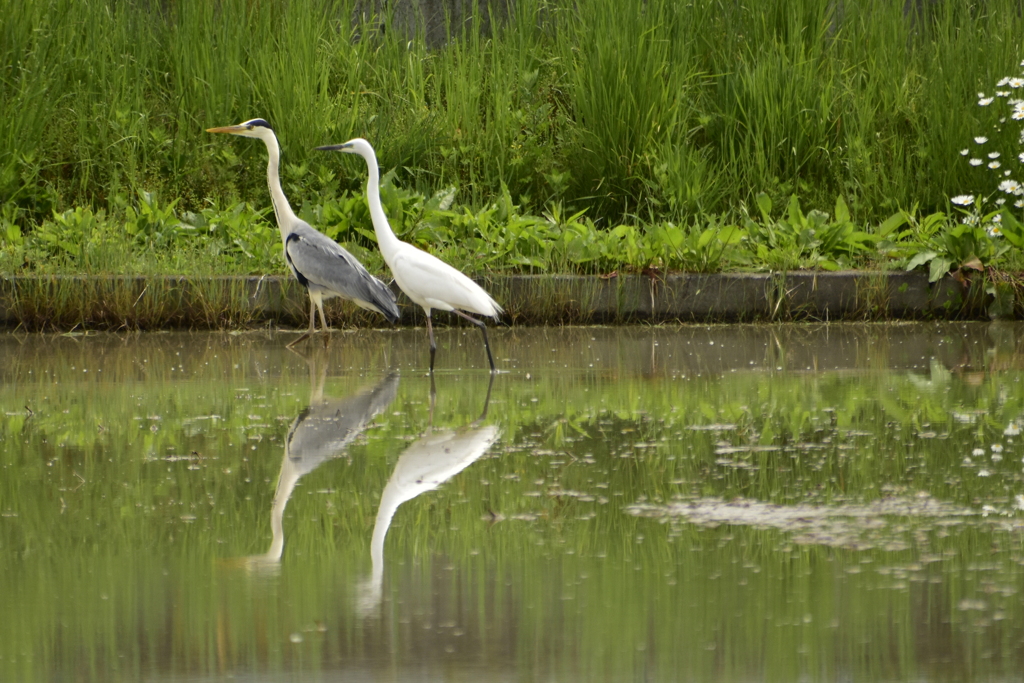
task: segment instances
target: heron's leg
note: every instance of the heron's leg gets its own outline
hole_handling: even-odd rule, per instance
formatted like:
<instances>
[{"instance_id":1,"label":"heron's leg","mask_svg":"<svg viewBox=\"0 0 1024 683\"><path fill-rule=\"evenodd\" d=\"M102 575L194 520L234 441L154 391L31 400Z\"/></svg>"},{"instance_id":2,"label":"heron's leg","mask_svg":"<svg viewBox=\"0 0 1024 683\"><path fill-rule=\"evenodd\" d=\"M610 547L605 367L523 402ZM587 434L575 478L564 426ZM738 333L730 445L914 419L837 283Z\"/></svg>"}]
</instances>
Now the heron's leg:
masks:
<instances>
[{"instance_id":1,"label":"heron's leg","mask_svg":"<svg viewBox=\"0 0 1024 683\"><path fill-rule=\"evenodd\" d=\"M322 304L322 300L317 300L316 304L319 314L322 327L324 332L329 332L329 328L325 319L325 317Z\"/></svg>"},{"instance_id":2,"label":"heron's leg","mask_svg":"<svg viewBox=\"0 0 1024 683\"><path fill-rule=\"evenodd\" d=\"M432 327L431 316L429 311L427 311L426 324L429 339L430 351L429 371L432 376L436 351L436 345Z\"/></svg>"},{"instance_id":3,"label":"heron's leg","mask_svg":"<svg viewBox=\"0 0 1024 683\"><path fill-rule=\"evenodd\" d=\"M310 324L307 332L287 345L287 348L291 348L312 336L315 331L315 302L311 294L310 296Z\"/></svg>"},{"instance_id":4,"label":"heron's leg","mask_svg":"<svg viewBox=\"0 0 1024 683\"><path fill-rule=\"evenodd\" d=\"M457 309L453 309L453 312L470 322L479 327L483 335L484 343L492 374L496 372L495 366L490 348L486 331L486 327L485 323L470 316Z\"/></svg>"},{"instance_id":5,"label":"heron's leg","mask_svg":"<svg viewBox=\"0 0 1024 683\"><path fill-rule=\"evenodd\" d=\"M316 304L320 317L323 333L324 331L324 347L327 347L330 339L329 328L326 322L323 310L322 299L318 297Z\"/></svg>"}]
</instances>

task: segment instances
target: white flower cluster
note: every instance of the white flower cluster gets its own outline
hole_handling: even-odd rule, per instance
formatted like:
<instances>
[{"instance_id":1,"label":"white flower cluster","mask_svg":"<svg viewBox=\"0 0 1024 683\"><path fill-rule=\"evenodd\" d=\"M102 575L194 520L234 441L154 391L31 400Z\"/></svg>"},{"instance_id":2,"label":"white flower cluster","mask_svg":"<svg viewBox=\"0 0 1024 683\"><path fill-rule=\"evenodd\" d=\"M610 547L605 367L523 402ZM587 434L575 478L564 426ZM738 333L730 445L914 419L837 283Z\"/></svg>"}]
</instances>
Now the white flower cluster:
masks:
<instances>
[{"instance_id":1,"label":"white flower cluster","mask_svg":"<svg viewBox=\"0 0 1024 683\"><path fill-rule=\"evenodd\" d=\"M995 150L986 152L979 148L990 142L987 136L975 136L973 141L977 148L973 150L969 147L961 150L960 154L967 158L970 165L976 167L984 166L1001 177L996 189L1004 196L997 196L994 203L1001 208L1008 200L1013 200L1013 206L1019 209L1024 209L1024 183L1013 178L1015 172L1010 168L1003 168L1002 152ZM995 94L978 93L978 106L987 107L1000 100L1005 102L1010 109L1009 120L1024 122L1024 77L1006 77L997 81ZM962 222L969 225L978 225L982 220L981 210L986 201L984 197L977 198L972 194L963 194L950 198L952 203L965 208ZM995 212L990 214L983 220L990 235L995 236L1002 234L999 227L1001 216ZM1019 163L1024 164L1024 152L1019 152L1016 156ZM1024 146L1024 128L1022 128L1018 142ZM1005 124L1007 119L1003 117L998 120L1000 125ZM1024 67L1024 60L1019 66Z\"/></svg>"}]
</instances>

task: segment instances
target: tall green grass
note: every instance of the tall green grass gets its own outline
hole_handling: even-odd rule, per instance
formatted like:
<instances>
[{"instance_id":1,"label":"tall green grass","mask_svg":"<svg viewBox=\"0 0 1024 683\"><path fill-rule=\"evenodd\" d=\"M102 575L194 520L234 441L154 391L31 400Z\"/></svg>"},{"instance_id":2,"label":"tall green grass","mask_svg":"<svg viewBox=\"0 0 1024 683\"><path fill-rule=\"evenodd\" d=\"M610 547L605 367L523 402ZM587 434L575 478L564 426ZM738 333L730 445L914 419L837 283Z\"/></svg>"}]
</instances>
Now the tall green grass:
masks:
<instances>
[{"instance_id":1,"label":"tall green grass","mask_svg":"<svg viewBox=\"0 0 1024 683\"><path fill-rule=\"evenodd\" d=\"M320 195L361 188L364 172L355 161L312 154L312 146L365 135L376 146L384 170L396 170L399 183L428 194L454 184L460 202L481 207L508 192L524 211L538 216L553 205L587 212L601 226L629 217L682 220L698 215L735 211L763 191L778 202L796 192L808 207L831 207L842 193L859 220L876 220L917 203L926 211L945 210L950 194L988 189L957 152L991 125L978 110L975 94L1020 68L1024 22L1012 0L994 0L982 4L928 3L917 13L881 0L768 0L752 4L658 0L518 0L509 21L478 31L482 16L459 22L444 45L433 49L391 17L355 19L352 1L179 3L51 0L0 0L0 200L5 216L26 228L70 207L112 208L114 201L149 191L187 211L240 200L265 206L264 149L254 142L209 137L202 130L260 115L275 125L283 148L286 189L298 207Z\"/></svg>"}]
</instances>

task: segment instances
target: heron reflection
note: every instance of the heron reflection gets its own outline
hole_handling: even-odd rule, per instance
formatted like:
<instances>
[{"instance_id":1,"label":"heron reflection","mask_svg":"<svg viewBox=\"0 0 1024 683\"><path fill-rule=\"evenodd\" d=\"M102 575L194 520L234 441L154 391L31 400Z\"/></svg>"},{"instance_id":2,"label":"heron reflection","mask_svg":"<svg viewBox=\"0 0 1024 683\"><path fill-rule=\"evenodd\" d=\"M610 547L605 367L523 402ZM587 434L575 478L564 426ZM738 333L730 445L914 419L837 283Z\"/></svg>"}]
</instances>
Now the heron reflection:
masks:
<instances>
[{"instance_id":1,"label":"heron reflection","mask_svg":"<svg viewBox=\"0 0 1024 683\"><path fill-rule=\"evenodd\" d=\"M391 373L373 387L344 398L324 398L323 391L326 378L326 364L321 368L319 379L314 379L314 361L306 359L310 367L311 395L310 404L291 422L285 442L284 454L271 511L272 542L265 554L245 558L246 563L253 568L262 567L272 569L278 567L284 548L283 516L290 497L300 478L314 470L326 461L337 458L367 426L374 417L385 410L396 398L399 381L398 373Z\"/></svg>"},{"instance_id":2,"label":"heron reflection","mask_svg":"<svg viewBox=\"0 0 1024 683\"><path fill-rule=\"evenodd\" d=\"M393 517L400 505L426 492L437 488L481 457L499 437L498 425L484 425L493 383L493 374L488 388L482 413L475 421L460 429L435 429L429 425L425 435L409 445L399 458L392 474L382 493L371 541L372 574L362 586L357 599L357 609L365 616L371 615L381 602L384 565L384 542ZM431 377L431 424L435 394L433 379Z\"/></svg>"}]
</instances>

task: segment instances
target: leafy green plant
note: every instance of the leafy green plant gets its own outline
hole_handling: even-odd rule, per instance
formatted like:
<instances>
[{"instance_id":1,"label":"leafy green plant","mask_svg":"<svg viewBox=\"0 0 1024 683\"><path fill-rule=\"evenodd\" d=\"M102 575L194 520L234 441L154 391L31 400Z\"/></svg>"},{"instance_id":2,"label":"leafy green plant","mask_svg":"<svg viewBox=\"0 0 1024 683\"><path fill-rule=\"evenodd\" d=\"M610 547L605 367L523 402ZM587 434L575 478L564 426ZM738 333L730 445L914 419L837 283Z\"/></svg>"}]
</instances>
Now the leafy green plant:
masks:
<instances>
[{"instance_id":1,"label":"leafy green plant","mask_svg":"<svg viewBox=\"0 0 1024 683\"><path fill-rule=\"evenodd\" d=\"M701 230L695 227L689 229L670 223L658 224L647 232L655 244L662 261L667 267L694 272L715 272L721 270L728 262L749 262L749 257L739 248L747 234L742 229L732 224L722 225L712 217L710 226Z\"/></svg>"},{"instance_id":2,"label":"leafy green plant","mask_svg":"<svg viewBox=\"0 0 1024 683\"><path fill-rule=\"evenodd\" d=\"M18 212L12 205L6 205L0 208L0 246L8 248L20 248L24 243L24 236L22 231L15 219Z\"/></svg>"},{"instance_id":3,"label":"leafy green plant","mask_svg":"<svg viewBox=\"0 0 1024 683\"><path fill-rule=\"evenodd\" d=\"M756 199L761 219L757 221L747 215L744 224L751 249L758 263L773 270L788 270L796 268L817 267L829 270L852 267L862 257L869 253L876 240L875 236L857 227L852 221L845 201L840 197L836 199L834 220L827 214L815 209L805 214L796 195L792 195L784 217L775 220L771 215L773 203L766 193L760 193Z\"/></svg>"},{"instance_id":4,"label":"leafy green plant","mask_svg":"<svg viewBox=\"0 0 1024 683\"><path fill-rule=\"evenodd\" d=\"M58 260L70 264L81 264L87 246L93 239L104 217L103 211L95 214L88 208L81 207L60 213L54 212L52 220L46 221L33 232L34 242L46 252Z\"/></svg>"},{"instance_id":5,"label":"leafy green plant","mask_svg":"<svg viewBox=\"0 0 1024 683\"><path fill-rule=\"evenodd\" d=\"M960 224L948 229L940 231L928 240L924 249L911 258L906 265L908 271L927 264L929 272L929 282L934 282L952 271L953 276L962 281L966 279L968 270L983 271L1011 247L1007 243L998 244L984 227L975 225Z\"/></svg>"},{"instance_id":6,"label":"leafy green plant","mask_svg":"<svg viewBox=\"0 0 1024 683\"><path fill-rule=\"evenodd\" d=\"M254 269L278 270L275 266L280 267L280 244L278 231L268 222L265 214L257 211L247 203L239 202L223 210L213 206L205 208L200 212L183 212L176 230L177 243L191 243L200 245L209 252L232 263L244 263Z\"/></svg>"},{"instance_id":7,"label":"leafy green plant","mask_svg":"<svg viewBox=\"0 0 1024 683\"><path fill-rule=\"evenodd\" d=\"M161 205L155 192L139 191L137 205L130 204L124 196L115 196L114 203L125 215L125 230L129 236L143 244L160 247L172 244L179 233L184 229L175 212L177 198L166 205Z\"/></svg>"}]
</instances>

